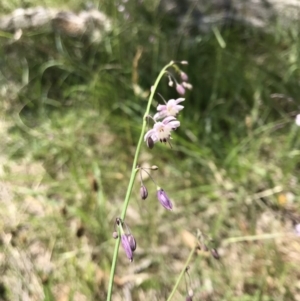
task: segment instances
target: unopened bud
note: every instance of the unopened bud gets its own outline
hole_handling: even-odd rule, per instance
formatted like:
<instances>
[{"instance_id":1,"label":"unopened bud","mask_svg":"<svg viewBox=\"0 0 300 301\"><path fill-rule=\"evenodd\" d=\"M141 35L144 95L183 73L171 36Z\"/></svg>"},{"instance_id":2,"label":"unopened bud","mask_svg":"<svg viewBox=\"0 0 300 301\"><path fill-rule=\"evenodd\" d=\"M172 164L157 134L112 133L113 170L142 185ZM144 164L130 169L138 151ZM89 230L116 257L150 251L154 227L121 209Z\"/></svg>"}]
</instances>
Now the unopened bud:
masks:
<instances>
[{"instance_id":1,"label":"unopened bud","mask_svg":"<svg viewBox=\"0 0 300 301\"><path fill-rule=\"evenodd\" d=\"M173 87L174 83L172 80L169 80L168 85L171 87Z\"/></svg>"},{"instance_id":2,"label":"unopened bud","mask_svg":"<svg viewBox=\"0 0 300 301\"><path fill-rule=\"evenodd\" d=\"M188 61L184 61L186 60L182 61L179 63L183 65L188 65Z\"/></svg>"},{"instance_id":3,"label":"unopened bud","mask_svg":"<svg viewBox=\"0 0 300 301\"><path fill-rule=\"evenodd\" d=\"M182 82L182 84L186 89L191 90L192 90L193 86L189 83L185 82Z\"/></svg>"},{"instance_id":4,"label":"unopened bud","mask_svg":"<svg viewBox=\"0 0 300 301\"><path fill-rule=\"evenodd\" d=\"M193 301L192 297L191 296L187 296L186 299L186 301Z\"/></svg>"},{"instance_id":5,"label":"unopened bud","mask_svg":"<svg viewBox=\"0 0 300 301\"><path fill-rule=\"evenodd\" d=\"M173 205L172 204L172 203L163 189L159 188L157 191L157 197L161 205L168 210L172 210Z\"/></svg>"},{"instance_id":6,"label":"unopened bud","mask_svg":"<svg viewBox=\"0 0 300 301\"><path fill-rule=\"evenodd\" d=\"M140 190L140 195L143 200L145 200L148 196L148 192L145 186L143 185L141 185Z\"/></svg>"},{"instance_id":7,"label":"unopened bud","mask_svg":"<svg viewBox=\"0 0 300 301\"><path fill-rule=\"evenodd\" d=\"M184 89L183 85L179 84L176 85L176 90L180 95L184 95L185 93L185 87Z\"/></svg>"},{"instance_id":8,"label":"unopened bud","mask_svg":"<svg viewBox=\"0 0 300 301\"><path fill-rule=\"evenodd\" d=\"M152 167L151 165L151 170L158 170L158 166L154 165Z\"/></svg>"},{"instance_id":9,"label":"unopened bud","mask_svg":"<svg viewBox=\"0 0 300 301\"><path fill-rule=\"evenodd\" d=\"M117 239L118 238L118 234L115 230L112 235L114 239Z\"/></svg>"},{"instance_id":10,"label":"unopened bud","mask_svg":"<svg viewBox=\"0 0 300 301\"><path fill-rule=\"evenodd\" d=\"M125 252L127 257L130 261L131 263L133 260L133 252L131 248L131 246L128 239L127 235L123 234L121 236L121 244Z\"/></svg>"},{"instance_id":11,"label":"unopened bud","mask_svg":"<svg viewBox=\"0 0 300 301\"><path fill-rule=\"evenodd\" d=\"M148 148L152 149L154 146L154 142L152 138L150 136L147 140L147 144Z\"/></svg>"},{"instance_id":12,"label":"unopened bud","mask_svg":"<svg viewBox=\"0 0 300 301\"><path fill-rule=\"evenodd\" d=\"M126 234L130 247L133 253L136 249L136 241L132 234Z\"/></svg>"},{"instance_id":13,"label":"unopened bud","mask_svg":"<svg viewBox=\"0 0 300 301\"><path fill-rule=\"evenodd\" d=\"M211 253L214 258L216 259L220 259L220 256L218 252L214 247L212 250L211 248Z\"/></svg>"},{"instance_id":14,"label":"unopened bud","mask_svg":"<svg viewBox=\"0 0 300 301\"><path fill-rule=\"evenodd\" d=\"M188 294L191 298L195 295L194 294L192 289L189 289Z\"/></svg>"},{"instance_id":15,"label":"unopened bud","mask_svg":"<svg viewBox=\"0 0 300 301\"><path fill-rule=\"evenodd\" d=\"M210 251L209 250L208 246L206 244L202 243L201 244L201 249L206 252Z\"/></svg>"},{"instance_id":16,"label":"unopened bud","mask_svg":"<svg viewBox=\"0 0 300 301\"><path fill-rule=\"evenodd\" d=\"M119 227L122 223L122 222L121 218L117 217L116 219L116 223Z\"/></svg>"},{"instance_id":17,"label":"unopened bud","mask_svg":"<svg viewBox=\"0 0 300 301\"><path fill-rule=\"evenodd\" d=\"M183 82L187 82L188 80L188 75L184 72L181 71L180 74L180 76Z\"/></svg>"}]
</instances>

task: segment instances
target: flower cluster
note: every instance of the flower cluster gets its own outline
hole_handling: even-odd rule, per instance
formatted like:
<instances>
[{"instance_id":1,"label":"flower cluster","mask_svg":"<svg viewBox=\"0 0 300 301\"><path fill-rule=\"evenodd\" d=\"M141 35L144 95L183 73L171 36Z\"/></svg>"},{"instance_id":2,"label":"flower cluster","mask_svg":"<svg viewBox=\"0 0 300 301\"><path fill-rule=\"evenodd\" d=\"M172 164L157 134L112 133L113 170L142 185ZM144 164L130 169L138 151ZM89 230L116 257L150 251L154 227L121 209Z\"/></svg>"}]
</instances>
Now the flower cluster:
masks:
<instances>
[{"instance_id":1,"label":"flower cluster","mask_svg":"<svg viewBox=\"0 0 300 301\"><path fill-rule=\"evenodd\" d=\"M198 238L198 250L201 250L205 252L210 252L213 257L218 260L220 259L220 256L218 251L216 247L215 248L215 243L213 239L204 234L200 231L198 230L197 236Z\"/></svg>"},{"instance_id":2,"label":"flower cluster","mask_svg":"<svg viewBox=\"0 0 300 301\"><path fill-rule=\"evenodd\" d=\"M186 99L184 98L180 98L176 99L171 99L166 102L163 98L165 104L159 104L157 107L157 112L152 118L154 122L153 128L148 131L144 136L144 140L149 148L153 148L154 144L158 142L162 142L167 143L171 138L171 132L177 129L180 125L180 121L177 120L176 117L180 111L185 107L180 104ZM166 71L167 75L169 79L169 86L174 86L174 81L176 85L176 90L180 95L184 95L186 88L190 89L193 87L187 82L188 78L187 74L180 70L178 66L174 64L174 68L177 73L179 73L182 82L179 84L174 75L170 71ZM184 60L182 63L183 64L187 63Z\"/></svg>"},{"instance_id":3,"label":"flower cluster","mask_svg":"<svg viewBox=\"0 0 300 301\"><path fill-rule=\"evenodd\" d=\"M143 183L142 175L141 172L143 171L147 173L150 178L154 183L156 185L157 193L157 198L160 203L164 208L168 210L172 210L173 209L173 205L171 201L164 190L156 184L156 183L150 174L146 169L147 168L138 167L138 168L140 172L140 180L141 184L140 191L140 196L142 200L145 200L148 196L148 191L144 184ZM153 170L157 170L159 168L155 165L149 168L149 169Z\"/></svg>"},{"instance_id":4,"label":"flower cluster","mask_svg":"<svg viewBox=\"0 0 300 301\"><path fill-rule=\"evenodd\" d=\"M153 117L149 116L147 111L146 116L151 118L154 122L153 128L147 131L143 139L151 150L157 142L166 143L171 139L172 131L176 130L180 125L180 121L177 120L177 116L184 107L182 103L186 99L181 97L176 99L171 99L167 101L159 94L158 95L163 99L164 103L157 106L157 110ZM188 83L188 75L177 66L176 62L173 61L165 67L161 73L167 75L169 82L169 86L173 87L175 84L175 89L180 95L184 95L187 89L191 89L192 87L190 83ZM120 241L128 259L132 262L133 260L133 254L136 249L136 242L127 225L118 217L114 226L118 225L118 230L115 229L113 236L116 239L120 237ZM170 199L164 190L156 184L149 172L144 167L137 166L135 171L139 170L140 174L140 196L142 200L146 200L148 196L148 191L143 182L142 172L146 172L156 186L156 196L160 204L166 209L170 211L173 209L173 205ZM147 169L154 170L158 170L157 166L154 165ZM187 61L182 61L178 63L185 66ZM149 101L152 101L153 94L151 94ZM190 301L192 300L192 296L188 296ZM175 73L170 71L171 67ZM156 89L156 85L151 89ZM175 76L175 75L177 75L178 81Z\"/></svg>"},{"instance_id":5,"label":"flower cluster","mask_svg":"<svg viewBox=\"0 0 300 301\"><path fill-rule=\"evenodd\" d=\"M174 84L175 82L176 90L180 95L184 95L186 91L186 89L190 90L192 89L192 85L188 82L188 75L184 72L183 72L176 64L172 66L174 67L176 73L180 75L179 76L181 83L178 82L175 77L174 74L169 71L167 72L169 81L168 85L172 87L174 86ZM185 65L189 64L185 61L181 61L180 64Z\"/></svg>"},{"instance_id":6,"label":"flower cluster","mask_svg":"<svg viewBox=\"0 0 300 301\"><path fill-rule=\"evenodd\" d=\"M122 218L117 218L115 223L115 227L117 225L119 229L119 231L121 235L121 244L125 252L127 257L130 261L131 263L133 260L133 253L136 249L136 241L135 239L129 230L127 226L121 219ZM118 232L115 230L113 233L113 238L117 239L118 237ZM125 224L126 228L127 231L125 233L124 226Z\"/></svg>"}]
</instances>

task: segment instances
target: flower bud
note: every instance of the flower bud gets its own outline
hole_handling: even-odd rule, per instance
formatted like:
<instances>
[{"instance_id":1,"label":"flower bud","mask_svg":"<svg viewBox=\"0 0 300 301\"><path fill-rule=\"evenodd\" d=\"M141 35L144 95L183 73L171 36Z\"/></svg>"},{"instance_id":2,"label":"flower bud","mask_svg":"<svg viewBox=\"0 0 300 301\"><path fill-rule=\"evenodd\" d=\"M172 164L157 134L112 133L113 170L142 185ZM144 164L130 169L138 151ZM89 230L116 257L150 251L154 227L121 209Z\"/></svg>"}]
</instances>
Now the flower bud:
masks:
<instances>
[{"instance_id":1,"label":"flower bud","mask_svg":"<svg viewBox=\"0 0 300 301\"><path fill-rule=\"evenodd\" d=\"M188 80L188 75L184 72L181 71L180 74L181 79L183 82L187 82Z\"/></svg>"},{"instance_id":2,"label":"flower bud","mask_svg":"<svg viewBox=\"0 0 300 301\"><path fill-rule=\"evenodd\" d=\"M184 60L185 61L181 61L180 64L184 65L188 65L188 61Z\"/></svg>"},{"instance_id":3,"label":"flower bud","mask_svg":"<svg viewBox=\"0 0 300 301\"><path fill-rule=\"evenodd\" d=\"M208 252L209 250L208 246L205 244L202 245L203 251Z\"/></svg>"},{"instance_id":4,"label":"flower bud","mask_svg":"<svg viewBox=\"0 0 300 301\"><path fill-rule=\"evenodd\" d=\"M148 196L148 192L145 186L143 185L141 185L140 190L140 195L143 200L145 200L147 197Z\"/></svg>"},{"instance_id":5,"label":"flower bud","mask_svg":"<svg viewBox=\"0 0 300 301\"><path fill-rule=\"evenodd\" d=\"M118 234L115 230L112 235L114 239L117 239L118 238Z\"/></svg>"},{"instance_id":6,"label":"flower bud","mask_svg":"<svg viewBox=\"0 0 300 301\"><path fill-rule=\"evenodd\" d=\"M121 243L123 248L125 252L127 257L130 261L131 263L133 260L133 251L132 251L130 243L126 234L122 234L121 237Z\"/></svg>"},{"instance_id":7,"label":"flower bud","mask_svg":"<svg viewBox=\"0 0 300 301\"><path fill-rule=\"evenodd\" d=\"M168 86L173 87L174 83L171 79L170 81L169 79Z\"/></svg>"},{"instance_id":8,"label":"flower bud","mask_svg":"<svg viewBox=\"0 0 300 301\"><path fill-rule=\"evenodd\" d=\"M212 248L211 251L212 256L216 259L220 259L220 256L217 250L218 249Z\"/></svg>"},{"instance_id":9,"label":"flower bud","mask_svg":"<svg viewBox=\"0 0 300 301\"><path fill-rule=\"evenodd\" d=\"M186 301L193 301L192 297L191 296L187 296L186 299Z\"/></svg>"},{"instance_id":10,"label":"flower bud","mask_svg":"<svg viewBox=\"0 0 300 301\"><path fill-rule=\"evenodd\" d=\"M132 234L126 234L130 247L133 253L136 249L136 241Z\"/></svg>"},{"instance_id":11,"label":"flower bud","mask_svg":"<svg viewBox=\"0 0 300 301\"><path fill-rule=\"evenodd\" d=\"M183 85L179 84L176 84L176 90L180 95L184 95L185 93L185 87L184 89Z\"/></svg>"},{"instance_id":12,"label":"flower bud","mask_svg":"<svg viewBox=\"0 0 300 301\"><path fill-rule=\"evenodd\" d=\"M151 170L158 170L158 166L154 165L152 167L151 165Z\"/></svg>"},{"instance_id":13,"label":"flower bud","mask_svg":"<svg viewBox=\"0 0 300 301\"><path fill-rule=\"evenodd\" d=\"M182 82L183 87L189 90L192 90L193 86L189 83L185 82Z\"/></svg>"},{"instance_id":14,"label":"flower bud","mask_svg":"<svg viewBox=\"0 0 300 301\"><path fill-rule=\"evenodd\" d=\"M122 221L121 218L117 217L116 219L116 223L118 226L122 225Z\"/></svg>"},{"instance_id":15,"label":"flower bud","mask_svg":"<svg viewBox=\"0 0 300 301\"><path fill-rule=\"evenodd\" d=\"M171 202L164 190L160 188L160 189L157 190L157 197L161 205L168 210L172 210L173 207Z\"/></svg>"},{"instance_id":16,"label":"flower bud","mask_svg":"<svg viewBox=\"0 0 300 301\"><path fill-rule=\"evenodd\" d=\"M148 148L152 149L154 146L154 142L152 138L150 136L147 140L147 144Z\"/></svg>"}]
</instances>

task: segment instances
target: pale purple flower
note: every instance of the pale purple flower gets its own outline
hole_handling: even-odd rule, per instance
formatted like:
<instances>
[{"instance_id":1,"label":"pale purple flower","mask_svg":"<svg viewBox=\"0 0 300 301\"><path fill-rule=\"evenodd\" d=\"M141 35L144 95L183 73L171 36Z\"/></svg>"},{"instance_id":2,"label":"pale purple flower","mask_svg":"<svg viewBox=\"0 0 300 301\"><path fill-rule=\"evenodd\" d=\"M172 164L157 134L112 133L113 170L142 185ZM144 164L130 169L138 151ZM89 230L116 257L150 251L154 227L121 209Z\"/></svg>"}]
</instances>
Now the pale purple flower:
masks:
<instances>
[{"instance_id":1,"label":"pale purple flower","mask_svg":"<svg viewBox=\"0 0 300 301\"><path fill-rule=\"evenodd\" d=\"M170 200L164 190L160 188L160 189L157 190L157 197L161 205L168 210L172 210L173 206Z\"/></svg>"},{"instance_id":2,"label":"pale purple flower","mask_svg":"<svg viewBox=\"0 0 300 301\"><path fill-rule=\"evenodd\" d=\"M174 117L172 116L168 116L170 117L167 117L161 121L154 124L153 129L149 130L145 135L144 137L144 141L149 141L150 137L154 143L157 143L158 141L163 142L167 142L170 138L171 140L171 131L175 130L176 129L180 126L180 122Z\"/></svg>"},{"instance_id":3,"label":"pale purple flower","mask_svg":"<svg viewBox=\"0 0 300 301\"><path fill-rule=\"evenodd\" d=\"M180 95L184 95L185 93L185 87L184 89L183 85L179 84L176 84L176 90Z\"/></svg>"},{"instance_id":4,"label":"pale purple flower","mask_svg":"<svg viewBox=\"0 0 300 301\"><path fill-rule=\"evenodd\" d=\"M298 114L295 119L295 122L297 126L300 126L300 114Z\"/></svg>"},{"instance_id":5,"label":"pale purple flower","mask_svg":"<svg viewBox=\"0 0 300 301\"><path fill-rule=\"evenodd\" d=\"M121 237L121 243L124 250L126 254L126 255L130 261L131 263L133 260L133 253L130 242L129 241L128 236L126 234L122 234Z\"/></svg>"},{"instance_id":6,"label":"pale purple flower","mask_svg":"<svg viewBox=\"0 0 300 301\"><path fill-rule=\"evenodd\" d=\"M178 104L186 99L182 98L177 98L179 99L170 99L165 105L161 105L159 104L157 108L158 113L155 114L153 118L156 120L164 118L170 116L175 116L185 107L181 105Z\"/></svg>"}]
</instances>

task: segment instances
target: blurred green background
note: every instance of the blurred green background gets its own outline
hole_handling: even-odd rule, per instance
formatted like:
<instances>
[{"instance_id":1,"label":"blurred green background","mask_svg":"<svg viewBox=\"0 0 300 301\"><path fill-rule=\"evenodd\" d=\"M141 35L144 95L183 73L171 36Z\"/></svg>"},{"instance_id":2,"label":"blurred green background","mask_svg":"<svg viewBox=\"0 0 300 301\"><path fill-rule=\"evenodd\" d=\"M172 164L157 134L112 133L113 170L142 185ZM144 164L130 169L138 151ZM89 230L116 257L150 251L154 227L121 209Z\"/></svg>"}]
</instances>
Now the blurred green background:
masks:
<instances>
[{"instance_id":1,"label":"blurred green background","mask_svg":"<svg viewBox=\"0 0 300 301\"><path fill-rule=\"evenodd\" d=\"M161 68L171 60L187 60L190 65L181 67L188 75L194 90L186 92L185 107L180 116L181 127L173 134L172 148L158 143L152 151L143 146L139 162L143 166L158 165L160 170L151 173L155 180L168 194L174 203L174 212L165 211L157 201L155 185L147 178L144 182L149 192L148 200L140 201L138 180L133 191L126 220L138 244L133 264L129 263L124 253L120 249L114 289L113 300L166 300L192 247L191 236L201 230L219 251L221 259L217 261L206 252L199 252L190 263L190 287L194 292L194 300L300 300L300 243L293 227L300 222L299 207L299 129L295 123L295 117L299 112L300 76L300 55L299 23L280 22L276 17L262 27L235 22L211 25L205 32L184 23L163 9L158 1L130 1L104 0L86 4L106 14L111 28L104 33L90 26L87 32L76 34L64 23L58 23L54 28L41 26L20 31L0 31L0 134L1 144L0 164L0 300L105 300L114 244L112 236L115 218L120 215L149 90ZM16 9L40 6L79 13L87 9L83 3L75 0L66 1L62 7L60 1L4 1L0 3L1 18L10 14ZM178 97L175 90L167 86L168 81L165 77L157 90L167 99ZM173 300L185 300L187 293L183 279ZM156 97L151 112L162 99ZM186 18L194 18L192 6Z\"/></svg>"}]
</instances>

